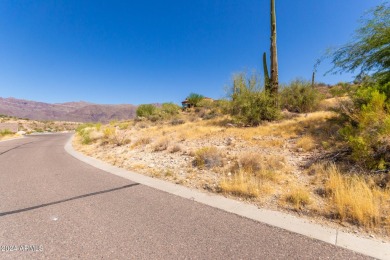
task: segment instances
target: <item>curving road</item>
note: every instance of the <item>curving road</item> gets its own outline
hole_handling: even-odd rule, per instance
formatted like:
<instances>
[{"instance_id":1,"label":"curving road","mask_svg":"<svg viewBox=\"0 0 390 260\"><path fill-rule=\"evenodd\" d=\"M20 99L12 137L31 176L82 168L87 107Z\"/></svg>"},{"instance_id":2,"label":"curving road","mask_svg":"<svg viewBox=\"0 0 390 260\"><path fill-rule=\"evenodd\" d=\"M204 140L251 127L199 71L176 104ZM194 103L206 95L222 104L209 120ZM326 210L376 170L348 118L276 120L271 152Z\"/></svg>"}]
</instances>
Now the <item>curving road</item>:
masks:
<instances>
[{"instance_id":1,"label":"curving road","mask_svg":"<svg viewBox=\"0 0 390 260\"><path fill-rule=\"evenodd\" d=\"M71 135L65 134L31 136L21 139L0 143L0 259L367 259L368 257L325 243L228 213L193 201L184 199L110 174L78 161L65 152L64 145Z\"/></svg>"}]
</instances>

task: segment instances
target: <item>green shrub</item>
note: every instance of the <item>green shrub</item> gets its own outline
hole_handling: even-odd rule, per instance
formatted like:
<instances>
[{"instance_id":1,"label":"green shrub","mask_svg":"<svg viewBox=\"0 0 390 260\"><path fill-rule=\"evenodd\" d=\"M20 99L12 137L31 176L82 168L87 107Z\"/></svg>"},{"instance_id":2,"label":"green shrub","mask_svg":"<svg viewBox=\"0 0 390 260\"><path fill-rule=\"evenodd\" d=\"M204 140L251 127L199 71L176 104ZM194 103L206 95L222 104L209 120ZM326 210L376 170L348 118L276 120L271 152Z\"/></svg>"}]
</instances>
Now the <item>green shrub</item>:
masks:
<instances>
[{"instance_id":1,"label":"green shrub","mask_svg":"<svg viewBox=\"0 0 390 260\"><path fill-rule=\"evenodd\" d=\"M76 129L77 134L81 137L81 143L85 145L89 145L90 144L93 142L92 137L91 139L90 134L94 128L99 129L100 129L101 125L101 123L93 124L95 123L86 123L78 126Z\"/></svg>"},{"instance_id":2,"label":"green shrub","mask_svg":"<svg viewBox=\"0 0 390 260\"><path fill-rule=\"evenodd\" d=\"M295 80L288 85L282 88L280 95L280 103L282 108L286 109L291 112L302 113L312 112L316 110L319 106L321 99L321 95L316 88L312 87L310 82L301 80Z\"/></svg>"},{"instance_id":3,"label":"green shrub","mask_svg":"<svg viewBox=\"0 0 390 260\"><path fill-rule=\"evenodd\" d=\"M203 99L197 104L199 108L200 107L207 109L211 109L215 108L215 102L213 100L207 99Z\"/></svg>"},{"instance_id":4,"label":"green shrub","mask_svg":"<svg viewBox=\"0 0 390 260\"><path fill-rule=\"evenodd\" d=\"M0 136L12 135L14 133L12 132L8 129L5 129L0 131Z\"/></svg>"},{"instance_id":5,"label":"green shrub","mask_svg":"<svg viewBox=\"0 0 390 260\"><path fill-rule=\"evenodd\" d=\"M232 116L236 119L238 123L246 125L254 126L259 124L263 121L270 121L278 119L280 115L280 109L276 105L278 100L276 100L260 87L258 79L252 75L251 79L247 80L244 74L239 74L234 79L231 97L232 98L230 110Z\"/></svg>"},{"instance_id":6,"label":"green shrub","mask_svg":"<svg viewBox=\"0 0 390 260\"><path fill-rule=\"evenodd\" d=\"M352 150L352 158L360 165L369 169L376 169L381 170L390 168L390 105L386 94L382 93L376 87L360 88L354 98L354 104L352 108L345 108L342 114L347 120L346 126L341 129L340 133L345 139Z\"/></svg>"},{"instance_id":7,"label":"green shrub","mask_svg":"<svg viewBox=\"0 0 390 260\"><path fill-rule=\"evenodd\" d=\"M139 117L143 117L148 118L151 116L156 114L158 109L157 108L157 107L151 104L143 104L139 106L138 107L136 111L136 115Z\"/></svg>"},{"instance_id":8,"label":"green shrub","mask_svg":"<svg viewBox=\"0 0 390 260\"><path fill-rule=\"evenodd\" d=\"M96 125L92 123L85 123L80 125L76 128L76 132L80 134L81 133L87 128L93 127ZM99 124L95 124L98 125L100 124L99 128L101 125L101 123L97 123Z\"/></svg>"},{"instance_id":9,"label":"green shrub","mask_svg":"<svg viewBox=\"0 0 390 260\"><path fill-rule=\"evenodd\" d=\"M351 95L356 92L357 86L357 85L350 84L348 83L340 82L335 86L331 87L329 90L330 92L333 97L341 97L347 95Z\"/></svg>"},{"instance_id":10,"label":"green shrub","mask_svg":"<svg viewBox=\"0 0 390 260\"><path fill-rule=\"evenodd\" d=\"M81 138L81 143L84 145L88 145L92 143L92 138L90 136L91 131L92 133L92 128L83 128L83 129L78 132L78 133Z\"/></svg>"},{"instance_id":11,"label":"green shrub","mask_svg":"<svg viewBox=\"0 0 390 260\"><path fill-rule=\"evenodd\" d=\"M161 107L161 112L162 112L164 116L171 116L179 114L179 112L181 109L181 107L171 102L167 103L163 103Z\"/></svg>"},{"instance_id":12,"label":"green shrub","mask_svg":"<svg viewBox=\"0 0 390 260\"><path fill-rule=\"evenodd\" d=\"M197 107L201 101L205 98L203 95L195 93L190 93L188 97L187 95L186 101L187 100L190 106L192 106Z\"/></svg>"}]
</instances>

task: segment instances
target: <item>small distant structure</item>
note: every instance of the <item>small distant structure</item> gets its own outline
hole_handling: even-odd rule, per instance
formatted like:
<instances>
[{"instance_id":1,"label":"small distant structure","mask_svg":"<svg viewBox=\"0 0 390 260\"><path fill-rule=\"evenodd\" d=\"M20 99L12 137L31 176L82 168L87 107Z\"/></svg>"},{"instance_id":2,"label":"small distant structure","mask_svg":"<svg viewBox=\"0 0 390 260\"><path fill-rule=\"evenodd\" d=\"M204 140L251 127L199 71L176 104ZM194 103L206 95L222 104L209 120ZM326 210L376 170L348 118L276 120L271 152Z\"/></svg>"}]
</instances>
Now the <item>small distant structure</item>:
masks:
<instances>
[{"instance_id":1,"label":"small distant structure","mask_svg":"<svg viewBox=\"0 0 390 260\"><path fill-rule=\"evenodd\" d=\"M0 123L0 131L8 130L14 133L17 133L19 129L18 123Z\"/></svg>"},{"instance_id":2,"label":"small distant structure","mask_svg":"<svg viewBox=\"0 0 390 260\"><path fill-rule=\"evenodd\" d=\"M192 103L187 100L189 99L186 99L180 103L182 103L182 109L188 109L194 107L194 103L193 105ZM205 97L201 100L205 100L209 101L214 102L214 99L207 97Z\"/></svg>"}]
</instances>

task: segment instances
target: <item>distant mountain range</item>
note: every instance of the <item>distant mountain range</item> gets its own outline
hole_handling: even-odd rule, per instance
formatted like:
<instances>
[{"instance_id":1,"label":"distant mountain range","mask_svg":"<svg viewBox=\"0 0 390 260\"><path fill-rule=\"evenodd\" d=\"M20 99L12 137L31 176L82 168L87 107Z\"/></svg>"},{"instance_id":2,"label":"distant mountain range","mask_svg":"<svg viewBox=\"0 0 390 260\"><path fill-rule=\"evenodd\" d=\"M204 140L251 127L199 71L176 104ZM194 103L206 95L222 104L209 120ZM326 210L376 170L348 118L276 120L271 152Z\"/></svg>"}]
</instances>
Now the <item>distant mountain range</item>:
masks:
<instances>
[{"instance_id":1,"label":"distant mountain range","mask_svg":"<svg viewBox=\"0 0 390 260\"><path fill-rule=\"evenodd\" d=\"M54 104L11 98L0 98L0 114L17 117L38 120L72 121L77 122L108 122L112 120L120 120L131 119L135 117L137 107L129 104L109 105L97 104L80 101L81 102L54 103Z\"/></svg>"}]
</instances>

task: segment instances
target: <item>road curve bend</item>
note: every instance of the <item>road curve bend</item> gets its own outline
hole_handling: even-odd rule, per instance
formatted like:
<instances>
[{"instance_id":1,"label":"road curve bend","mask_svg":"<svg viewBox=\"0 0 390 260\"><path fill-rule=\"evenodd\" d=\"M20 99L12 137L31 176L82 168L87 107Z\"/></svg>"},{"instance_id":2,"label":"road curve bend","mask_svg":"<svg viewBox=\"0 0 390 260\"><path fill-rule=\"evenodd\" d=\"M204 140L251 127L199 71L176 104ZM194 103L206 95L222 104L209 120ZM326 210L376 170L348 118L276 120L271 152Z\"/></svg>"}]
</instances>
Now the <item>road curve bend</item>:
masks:
<instances>
[{"instance_id":1,"label":"road curve bend","mask_svg":"<svg viewBox=\"0 0 390 260\"><path fill-rule=\"evenodd\" d=\"M70 156L64 149L64 144L69 140L70 134L33 135L22 139L0 143L0 259L369 259L369 257L297 234L248 219L124 179L93 167Z\"/></svg>"}]
</instances>

